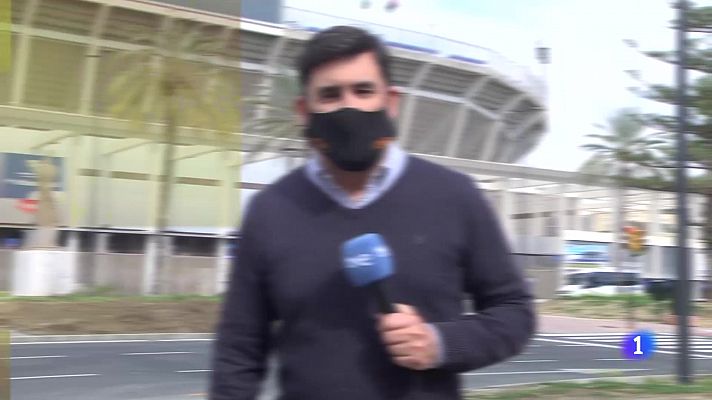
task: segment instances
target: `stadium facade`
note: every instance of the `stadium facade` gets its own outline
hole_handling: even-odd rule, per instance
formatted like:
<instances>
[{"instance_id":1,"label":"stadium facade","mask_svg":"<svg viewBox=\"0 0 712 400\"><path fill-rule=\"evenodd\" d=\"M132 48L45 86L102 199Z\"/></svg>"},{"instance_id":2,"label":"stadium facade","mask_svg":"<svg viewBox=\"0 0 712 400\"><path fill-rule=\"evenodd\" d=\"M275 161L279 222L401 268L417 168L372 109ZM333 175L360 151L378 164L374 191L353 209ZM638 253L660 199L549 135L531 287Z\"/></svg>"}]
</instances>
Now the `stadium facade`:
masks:
<instances>
[{"instance_id":1,"label":"stadium facade","mask_svg":"<svg viewBox=\"0 0 712 400\"><path fill-rule=\"evenodd\" d=\"M382 26L285 6L279 1L244 0L242 11L229 7L232 2L117 0L12 0L13 74L0 75L0 154L0 247L16 248L32 225L33 178L26 161L49 156L60 170L55 189L61 212L62 245L80 254L81 281L86 286L113 285L125 292L141 292L150 286L142 272L154 261L155 246L154 227L161 150L160 121L139 132L129 123L111 116L105 94L115 74L108 61L110 54L140 48L134 41L137 32L155 32L173 21L202 26L222 39L224 55L209 62L239 85L242 97L252 96L269 87L272 73L289 68L305 42L314 32L334 24L361 25L382 36L393 53L393 80L404 94L399 125L400 142L413 153L472 175L488 193L524 266L543 282L558 276L567 242L611 243L611 184L583 185L579 175L511 165L533 150L547 129L546 90L541 79L491 49L388 26ZM300 154L285 156L283 149L302 146L298 138L271 141L264 160L243 166L240 161L262 138L237 127L228 140L212 141L197 128L181 127L170 221L173 252L171 267L177 276L192 276L172 283L171 290L213 293L223 288L233 234L243 209L254 193L301 162ZM653 239L649 275L670 275L667 248L673 243L662 227L668 225L659 203L669 201L665 194L635 191L642 220L649 222ZM260 111L253 106L239 103L243 123ZM3 265L10 265L11 250L0 250Z\"/></svg>"}]
</instances>

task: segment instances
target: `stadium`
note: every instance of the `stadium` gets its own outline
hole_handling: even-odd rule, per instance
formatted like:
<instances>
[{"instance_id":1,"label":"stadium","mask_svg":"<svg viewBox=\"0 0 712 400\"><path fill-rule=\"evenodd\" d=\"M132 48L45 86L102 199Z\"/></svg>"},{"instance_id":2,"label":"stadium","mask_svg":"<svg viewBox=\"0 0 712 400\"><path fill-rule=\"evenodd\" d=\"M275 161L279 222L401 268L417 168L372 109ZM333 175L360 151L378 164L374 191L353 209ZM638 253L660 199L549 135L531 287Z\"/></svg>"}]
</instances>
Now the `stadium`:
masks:
<instances>
[{"instance_id":1,"label":"stadium","mask_svg":"<svg viewBox=\"0 0 712 400\"><path fill-rule=\"evenodd\" d=\"M7 266L34 224L33 202L36 191L27 163L47 156L59 167L55 190L59 210L62 246L74 253L79 287L111 286L124 293L146 293L151 284L156 249L155 218L163 141L160 121L149 121L148 129L136 130L130 122L113 116L105 94L118 72L108 61L112 53L137 51L136 32L152 34L176 21L188 26L199 26L221 40L222 56L208 60L195 56L195 63L208 62L240 90L240 98L254 97L270 90L275 73L289 70L303 43L317 31L333 24L361 25L384 38L393 56L393 80L404 95L399 122L399 140L409 152L472 175L487 192L524 267L536 282L539 296L555 292L567 241L611 243L611 182L584 183L578 174L524 167L514 164L534 149L547 130L546 85L539 76L485 47L388 26L382 26L313 11L287 7L279 1L243 1L242 10L231 9L223 3L182 0L12 0L12 73L0 76L0 265ZM234 235L244 208L253 194L304 160L303 144L298 136L270 140L243 128L261 109L238 101L241 123L226 138L218 139L193 126L180 126L177 140L172 203L169 213L172 279L167 291L212 294L224 289ZM630 200L642 220L651 223L650 276L671 275L672 239L663 225L673 225L660 211L670 208L672 196L644 191L629 191ZM260 158L246 165L241 160L267 142ZM1 290L9 289L9 266L0 271ZM692 246L701 254L699 231ZM696 277L705 276L700 260Z\"/></svg>"}]
</instances>

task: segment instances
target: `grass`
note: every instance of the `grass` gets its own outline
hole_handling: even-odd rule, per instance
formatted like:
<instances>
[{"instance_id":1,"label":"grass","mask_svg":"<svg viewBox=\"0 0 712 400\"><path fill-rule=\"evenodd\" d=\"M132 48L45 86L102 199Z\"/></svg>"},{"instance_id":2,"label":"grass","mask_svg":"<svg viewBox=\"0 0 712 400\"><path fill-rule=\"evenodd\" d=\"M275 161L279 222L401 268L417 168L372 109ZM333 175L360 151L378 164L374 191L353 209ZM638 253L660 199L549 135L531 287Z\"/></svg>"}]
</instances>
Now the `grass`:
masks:
<instances>
[{"instance_id":1,"label":"grass","mask_svg":"<svg viewBox=\"0 0 712 400\"><path fill-rule=\"evenodd\" d=\"M222 300L222 296L215 295L211 296L188 294L142 296L122 295L114 294L114 290L110 288L101 288L69 295L47 296L12 296L6 292L0 292L0 302L98 302L117 301L156 302L167 302L200 301L213 301L217 302Z\"/></svg>"},{"instance_id":2,"label":"grass","mask_svg":"<svg viewBox=\"0 0 712 400\"><path fill-rule=\"evenodd\" d=\"M562 297L550 300L538 306L538 311L543 314L565 315L588 318L615 319L626 319L629 307L633 309L636 320L648 322L662 322L663 316L673 313L671 301L656 301L647 295L624 295L604 296L589 295L577 297ZM701 327L712 327L712 301L696 302L691 304L692 315L697 316Z\"/></svg>"},{"instance_id":3,"label":"grass","mask_svg":"<svg viewBox=\"0 0 712 400\"><path fill-rule=\"evenodd\" d=\"M623 294L618 295L612 295L608 296L598 295L587 295L575 297L562 297L555 300L564 302L571 301L585 302L593 304L622 303L630 301L639 306L656 304L657 302L647 295Z\"/></svg>"},{"instance_id":4,"label":"grass","mask_svg":"<svg viewBox=\"0 0 712 400\"><path fill-rule=\"evenodd\" d=\"M502 389L473 391L467 392L466 400L506 400L529 399L567 399L576 398L580 399L599 398L617 399L622 398L628 398L632 395L646 395L646 398L659 399L671 399L671 395L684 394L700 394L699 399L707 398L712 391L712 376L697 377L694 383L687 385L681 385L670 379L648 379L639 383L634 383L627 381L596 380L583 383L562 382L558 383L546 383L519 387L515 389Z\"/></svg>"}]
</instances>

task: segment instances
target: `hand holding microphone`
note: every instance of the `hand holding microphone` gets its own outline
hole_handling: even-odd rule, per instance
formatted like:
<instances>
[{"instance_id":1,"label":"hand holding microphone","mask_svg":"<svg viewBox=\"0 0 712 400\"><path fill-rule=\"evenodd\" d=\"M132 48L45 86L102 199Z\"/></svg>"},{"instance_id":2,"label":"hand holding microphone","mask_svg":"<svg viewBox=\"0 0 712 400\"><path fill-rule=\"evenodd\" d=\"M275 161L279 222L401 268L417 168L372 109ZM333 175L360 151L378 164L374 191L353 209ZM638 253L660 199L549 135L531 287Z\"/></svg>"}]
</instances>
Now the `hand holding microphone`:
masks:
<instances>
[{"instance_id":1,"label":"hand holding microphone","mask_svg":"<svg viewBox=\"0 0 712 400\"><path fill-rule=\"evenodd\" d=\"M355 287L364 287L370 289L378 302L380 312L378 324L378 329L382 340L396 364L410 369L421 370L432 368L438 357L438 346L436 334L431 326L430 327L413 306L399 304L393 305L387 292L382 284L383 280L393 275L394 269L390 250L381 235L375 234L365 234L345 242L342 247L342 252L344 263L344 269L349 280Z\"/></svg>"}]
</instances>

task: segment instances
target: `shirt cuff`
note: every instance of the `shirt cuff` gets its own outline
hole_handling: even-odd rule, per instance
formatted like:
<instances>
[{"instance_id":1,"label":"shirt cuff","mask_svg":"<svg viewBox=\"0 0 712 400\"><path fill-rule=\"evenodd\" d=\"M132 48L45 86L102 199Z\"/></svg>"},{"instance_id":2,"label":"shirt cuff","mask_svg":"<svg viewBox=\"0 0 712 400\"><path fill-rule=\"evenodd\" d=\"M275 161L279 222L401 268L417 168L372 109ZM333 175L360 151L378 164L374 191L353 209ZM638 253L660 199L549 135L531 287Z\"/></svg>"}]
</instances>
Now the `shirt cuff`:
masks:
<instances>
[{"instance_id":1,"label":"shirt cuff","mask_svg":"<svg viewBox=\"0 0 712 400\"><path fill-rule=\"evenodd\" d=\"M427 323L428 328L432 331L433 334L436 339L436 345L438 353L436 359L432 368L437 368L443 365L445 352L444 345L441 333L439 329L433 324Z\"/></svg>"}]
</instances>

